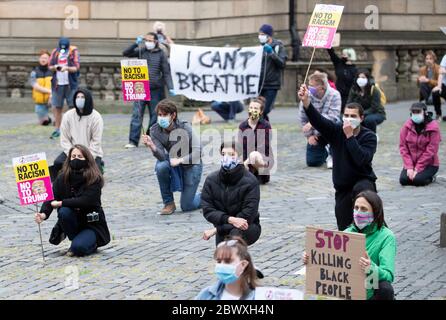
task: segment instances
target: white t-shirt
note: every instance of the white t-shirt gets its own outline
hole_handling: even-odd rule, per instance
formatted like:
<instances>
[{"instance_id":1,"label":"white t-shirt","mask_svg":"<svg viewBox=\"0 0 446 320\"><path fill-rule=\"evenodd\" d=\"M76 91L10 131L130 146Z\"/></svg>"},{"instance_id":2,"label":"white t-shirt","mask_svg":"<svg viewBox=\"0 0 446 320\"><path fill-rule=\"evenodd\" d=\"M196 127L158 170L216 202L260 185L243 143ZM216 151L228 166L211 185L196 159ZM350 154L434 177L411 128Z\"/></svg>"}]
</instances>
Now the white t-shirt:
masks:
<instances>
[{"instance_id":1,"label":"white t-shirt","mask_svg":"<svg viewBox=\"0 0 446 320\"><path fill-rule=\"evenodd\" d=\"M60 85L68 85L69 83L68 71L60 72L62 71L57 71L56 74L57 80L57 84ZM58 59L58 65L61 66L68 66L68 56L69 52L68 51L64 53L60 53Z\"/></svg>"},{"instance_id":2,"label":"white t-shirt","mask_svg":"<svg viewBox=\"0 0 446 320\"><path fill-rule=\"evenodd\" d=\"M226 289L224 289L222 294L221 296L221 300L240 300L240 297L230 294Z\"/></svg>"},{"instance_id":3,"label":"white t-shirt","mask_svg":"<svg viewBox=\"0 0 446 320\"><path fill-rule=\"evenodd\" d=\"M442 59L441 64L440 62L440 66L446 69L446 54ZM446 86L446 74L443 74L442 84Z\"/></svg>"}]
</instances>

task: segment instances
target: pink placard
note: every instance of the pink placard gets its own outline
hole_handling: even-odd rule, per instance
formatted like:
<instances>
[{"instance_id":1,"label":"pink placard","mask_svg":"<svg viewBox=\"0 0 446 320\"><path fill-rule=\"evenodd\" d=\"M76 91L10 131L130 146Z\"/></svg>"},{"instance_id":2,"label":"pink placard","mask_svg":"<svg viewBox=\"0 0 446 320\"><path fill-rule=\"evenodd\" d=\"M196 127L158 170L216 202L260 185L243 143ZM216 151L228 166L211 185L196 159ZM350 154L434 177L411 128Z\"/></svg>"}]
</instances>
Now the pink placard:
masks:
<instances>
[{"instance_id":1,"label":"pink placard","mask_svg":"<svg viewBox=\"0 0 446 320\"><path fill-rule=\"evenodd\" d=\"M327 48L325 49L331 48L333 40L335 36L337 28L322 27L318 26L309 26L306 32L304 37L302 46L306 47L323 48Z\"/></svg>"},{"instance_id":2,"label":"pink placard","mask_svg":"<svg viewBox=\"0 0 446 320\"><path fill-rule=\"evenodd\" d=\"M122 93L124 101L139 101L137 100L150 101L151 99L149 81L143 80L138 81L134 80L132 81L122 81Z\"/></svg>"},{"instance_id":3,"label":"pink placard","mask_svg":"<svg viewBox=\"0 0 446 320\"><path fill-rule=\"evenodd\" d=\"M50 177L41 178L20 182L17 183L18 192L20 200L21 205L28 205L46 201L53 200L54 198Z\"/></svg>"}]
</instances>

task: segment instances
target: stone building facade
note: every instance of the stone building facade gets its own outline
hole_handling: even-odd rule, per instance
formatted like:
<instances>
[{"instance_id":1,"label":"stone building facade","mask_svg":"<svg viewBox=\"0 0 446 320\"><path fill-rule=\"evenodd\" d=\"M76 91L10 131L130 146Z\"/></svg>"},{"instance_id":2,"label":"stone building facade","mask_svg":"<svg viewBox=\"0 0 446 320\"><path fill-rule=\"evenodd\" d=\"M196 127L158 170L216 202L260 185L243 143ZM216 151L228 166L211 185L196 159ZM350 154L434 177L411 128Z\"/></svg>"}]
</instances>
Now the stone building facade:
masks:
<instances>
[{"instance_id":1,"label":"stone building facade","mask_svg":"<svg viewBox=\"0 0 446 320\"><path fill-rule=\"evenodd\" d=\"M29 98L32 93L27 81L30 70L37 60L36 54L42 47L50 50L57 45L57 40L61 35L70 37L73 44L78 46L81 56L81 85L91 88L96 96L106 100L120 101L120 77L119 62L122 50L133 42L136 36L150 32L154 21L160 20L167 24L167 33L178 43L221 46L227 44L234 46L258 45L257 34L259 26L264 23L273 24L276 36L286 44L291 56L289 25L289 0L148 0L111 1L105 0L87 0L71 1L47 0L42 1L0 1L0 99L11 98ZM389 100L416 98L416 75L422 63L424 50L433 49L440 58L446 53L446 36L438 28L446 25L446 0L300 0L296 0L297 28L302 39L315 3L331 3L345 6L344 12L339 29L341 33L341 47L354 47L358 53L358 65L371 68L376 79L384 89ZM311 48L301 48L299 62L289 62L285 74L285 84L278 97L278 104L295 105L295 91L297 84L302 82L311 53ZM332 69L326 50L316 49L314 66Z\"/></svg>"}]
</instances>

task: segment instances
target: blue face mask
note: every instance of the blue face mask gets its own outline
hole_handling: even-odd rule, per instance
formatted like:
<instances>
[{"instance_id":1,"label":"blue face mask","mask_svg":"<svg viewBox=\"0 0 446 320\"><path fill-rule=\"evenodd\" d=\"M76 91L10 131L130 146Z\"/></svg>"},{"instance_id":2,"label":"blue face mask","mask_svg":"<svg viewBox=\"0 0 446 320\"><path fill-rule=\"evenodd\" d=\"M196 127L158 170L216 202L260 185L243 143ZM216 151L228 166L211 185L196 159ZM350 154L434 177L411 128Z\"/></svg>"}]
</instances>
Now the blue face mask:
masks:
<instances>
[{"instance_id":1,"label":"blue face mask","mask_svg":"<svg viewBox=\"0 0 446 320\"><path fill-rule=\"evenodd\" d=\"M166 117L158 116L157 121L158 124L161 128L166 129L170 126L170 116L164 116Z\"/></svg>"},{"instance_id":2,"label":"blue face mask","mask_svg":"<svg viewBox=\"0 0 446 320\"><path fill-rule=\"evenodd\" d=\"M411 117L412 121L417 124L419 124L423 122L424 120L424 116L421 112L420 114L412 114Z\"/></svg>"},{"instance_id":3,"label":"blue face mask","mask_svg":"<svg viewBox=\"0 0 446 320\"><path fill-rule=\"evenodd\" d=\"M234 157L226 155L224 155L221 160L221 166L226 170L230 170L235 168L239 163L238 159Z\"/></svg>"},{"instance_id":4,"label":"blue face mask","mask_svg":"<svg viewBox=\"0 0 446 320\"><path fill-rule=\"evenodd\" d=\"M214 270L216 275L219 280L225 284L229 284L235 282L240 277L236 275L236 269L238 265L227 264L221 263L217 263Z\"/></svg>"}]
</instances>

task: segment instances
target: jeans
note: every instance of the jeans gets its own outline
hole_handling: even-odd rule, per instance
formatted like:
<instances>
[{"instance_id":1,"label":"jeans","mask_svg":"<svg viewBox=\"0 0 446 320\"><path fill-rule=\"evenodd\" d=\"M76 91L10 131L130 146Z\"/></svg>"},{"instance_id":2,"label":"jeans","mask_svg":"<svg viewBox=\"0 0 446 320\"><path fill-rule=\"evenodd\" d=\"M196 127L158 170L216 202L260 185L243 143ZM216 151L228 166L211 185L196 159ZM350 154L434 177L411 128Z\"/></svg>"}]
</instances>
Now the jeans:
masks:
<instances>
[{"instance_id":1,"label":"jeans","mask_svg":"<svg viewBox=\"0 0 446 320\"><path fill-rule=\"evenodd\" d=\"M149 121L149 126L146 133L148 134L151 126L156 123L157 119L157 115L155 109L158 103L165 98L164 88L158 88L154 89L151 89L151 101L135 101L133 104L133 111L130 125L129 142L137 146L139 143L145 110L145 107L147 107L149 111L150 120Z\"/></svg>"},{"instance_id":2,"label":"jeans","mask_svg":"<svg viewBox=\"0 0 446 320\"><path fill-rule=\"evenodd\" d=\"M269 120L269 119L268 115L274 107L274 103L277 95L278 90L276 89L263 89L260 94L260 96L262 96L266 99L265 106L263 114L264 120L265 118L268 122Z\"/></svg>"},{"instance_id":3,"label":"jeans","mask_svg":"<svg viewBox=\"0 0 446 320\"><path fill-rule=\"evenodd\" d=\"M70 108L74 107L74 103L73 98L74 94L77 89L77 87L72 88L71 89L69 85L59 85L55 87L57 88L52 88L52 98L51 103L53 107L58 108L63 108L64 104L65 100Z\"/></svg>"},{"instance_id":4,"label":"jeans","mask_svg":"<svg viewBox=\"0 0 446 320\"><path fill-rule=\"evenodd\" d=\"M92 253L96 250L97 246L96 240L97 241L95 232L93 230L85 228L86 229L80 229L76 212L70 208L66 207L62 207L58 209L58 215L59 223L67 237L72 241L70 249L76 256L81 256L88 255Z\"/></svg>"},{"instance_id":5,"label":"jeans","mask_svg":"<svg viewBox=\"0 0 446 320\"><path fill-rule=\"evenodd\" d=\"M442 96L445 100L446 98L446 86L443 82L442 86L441 93L438 91L432 92L432 97L435 110L437 116L442 116L441 103L441 98Z\"/></svg>"},{"instance_id":6,"label":"jeans","mask_svg":"<svg viewBox=\"0 0 446 320\"><path fill-rule=\"evenodd\" d=\"M368 114L370 115L366 115L363 122L363 126L371 130L375 133L376 133L377 124L378 125L385 121L385 116L381 114Z\"/></svg>"},{"instance_id":7,"label":"jeans","mask_svg":"<svg viewBox=\"0 0 446 320\"><path fill-rule=\"evenodd\" d=\"M335 214L339 231L342 231L352 224L353 220L353 199L361 192L367 190L371 190L376 192L376 184L371 181L366 179L362 179L355 184L351 190L336 190L335 195Z\"/></svg>"},{"instance_id":8,"label":"jeans","mask_svg":"<svg viewBox=\"0 0 446 320\"><path fill-rule=\"evenodd\" d=\"M394 290L390 282L386 281L379 281L379 288L374 290L374 294L371 300L394 300Z\"/></svg>"},{"instance_id":9,"label":"jeans","mask_svg":"<svg viewBox=\"0 0 446 320\"><path fill-rule=\"evenodd\" d=\"M223 102L214 101L211 105L212 110L213 110L219 114L224 120L231 120L235 119L237 113L239 113L243 111L243 104L239 101L227 102Z\"/></svg>"},{"instance_id":10,"label":"jeans","mask_svg":"<svg viewBox=\"0 0 446 320\"><path fill-rule=\"evenodd\" d=\"M189 166L183 166L183 190L181 193L181 197L180 202L182 211L191 211L200 208L201 204L201 193L196 193L202 174L202 164L196 164ZM159 184L161 196L165 205L175 202L171 188L170 163L166 160L164 161L156 161L155 170Z\"/></svg>"},{"instance_id":11,"label":"jeans","mask_svg":"<svg viewBox=\"0 0 446 320\"><path fill-rule=\"evenodd\" d=\"M403 169L400 176L400 184L403 186L411 185L416 186L425 186L433 182L433 178L436 173L438 172L439 168L440 167L432 166L428 166L421 172L417 173L417 174L413 180L408 179L407 170Z\"/></svg>"},{"instance_id":12,"label":"jeans","mask_svg":"<svg viewBox=\"0 0 446 320\"><path fill-rule=\"evenodd\" d=\"M312 167L318 167L324 164L329 154L326 147L327 146L327 142L326 141L323 137L319 136L319 140L317 145L313 146L308 143L307 142L306 157L307 166Z\"/></svg>"},{"instance_id":13,"label":"jeans","mask_svg":"<svg viewBox=\"0 0 446 320\"><path fill-rule=\"evenodd\" d=\"M37 116L39 121L41 121L48 118L48 111L49 109L47 104L36 104L35 107L35 112Z\"/></svg>"}]
</instances>

